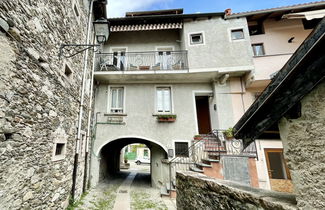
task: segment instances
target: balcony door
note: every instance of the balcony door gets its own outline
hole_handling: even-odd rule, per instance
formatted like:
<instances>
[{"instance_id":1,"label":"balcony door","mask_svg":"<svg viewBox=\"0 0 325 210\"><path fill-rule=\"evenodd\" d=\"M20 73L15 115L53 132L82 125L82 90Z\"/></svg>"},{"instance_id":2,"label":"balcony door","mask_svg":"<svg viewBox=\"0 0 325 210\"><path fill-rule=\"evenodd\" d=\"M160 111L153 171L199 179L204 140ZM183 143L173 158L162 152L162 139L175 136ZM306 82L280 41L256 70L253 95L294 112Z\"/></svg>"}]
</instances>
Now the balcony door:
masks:
<instances>
[{"instance_id":1,"label":"balcony door","mask_svg":"<svg viewBox=\"0 0 325 210\"><path fill-rule=\"evenodd\" d=\"M161 69L165 70L170 69L171 69L172 65L172 58L171 51L173 51L173 48L171 47L158 47L157 49L158 53L157 51L156 61L156 65L159 64Z\"/></svg>"},{"instance_id":2,"label":"balcony door","mask_svg":"<svg viewBox=\"0 0 325 210\"><path fill-rule=\"evenodd\" d=\"M113 55L113 65L119 69L121 70L125 70L127 64L126 61L126 53L127 49L125 48L114 48L112 49Z\"/></svg>"}]
</instances>

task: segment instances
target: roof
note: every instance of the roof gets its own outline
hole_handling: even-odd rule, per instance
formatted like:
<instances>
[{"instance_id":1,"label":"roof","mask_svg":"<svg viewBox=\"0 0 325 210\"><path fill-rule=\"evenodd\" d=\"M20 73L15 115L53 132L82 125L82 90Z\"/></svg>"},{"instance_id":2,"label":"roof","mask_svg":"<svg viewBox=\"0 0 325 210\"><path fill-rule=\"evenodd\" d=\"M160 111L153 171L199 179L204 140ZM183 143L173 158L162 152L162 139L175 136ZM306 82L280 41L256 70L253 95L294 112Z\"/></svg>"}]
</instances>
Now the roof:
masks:
<instances>
[{"instance_id":1,"label":"roof","mask_svg":"<svg viewBox=\"0 0 325 210\"><path fill-rule=\"evenodd\" d=\"M166 23L170 23L181 22L185 19L189 18L193 19L202 18L210 18L218 16L222 17L224 16L224 12L219 12L217 13L205 13L185 14L162 14L147 15L147 14L136 16L132 16L113 18L109 18L108 21L110 22L111 26L118 25L122 25L141 24L145 24Z\"/></svg>"},{"instance_id":2,"label":"roof","mask_svg":"<svg viewBox=\"0 0 325 210\"><path fill-rule=\"evenodd\" d=\"M244 12L236 13L231 14L226 16L227 19L241 17L246 17L253 20L258 19L261 17L265 18L266 17L282 17L283 14L295 12L302 12L312 10L321 9L325 9L325 1L317 1L315 2L306 3L302 4L299 4L287 6L273 8L258 10ZM265 16L262 15L267 15Z\"/></svg>"},{"instance_id":3,"label":"roof","mask_svg":"<svg viewBox=\"0 0 325 210\"><path fill-rule=\"evenodd\" d=\"M325 78L325 51L322 49L325 45L325 20L324 18L306 40L302 44L279 72L260 96L244 114L234 127L234 134L236 138L243 139L245 145L250 144L255 139L256 139L271 126L279 121L284 116L290 112L302 99L308 93L321 81Z\"/></svg>"},{"instance_id":4,"label":"roof","mask_svg":"<svg viewBox=\"0 0 325 210\"><path fill-rule=\"evenodd\" d=\"M183 14L183 9L170 9L166 10L161 10L145 11L130 12L126 12L126 17L142 16L155 15L160 15L177 14Z\"/></svg>"}]
</instances>

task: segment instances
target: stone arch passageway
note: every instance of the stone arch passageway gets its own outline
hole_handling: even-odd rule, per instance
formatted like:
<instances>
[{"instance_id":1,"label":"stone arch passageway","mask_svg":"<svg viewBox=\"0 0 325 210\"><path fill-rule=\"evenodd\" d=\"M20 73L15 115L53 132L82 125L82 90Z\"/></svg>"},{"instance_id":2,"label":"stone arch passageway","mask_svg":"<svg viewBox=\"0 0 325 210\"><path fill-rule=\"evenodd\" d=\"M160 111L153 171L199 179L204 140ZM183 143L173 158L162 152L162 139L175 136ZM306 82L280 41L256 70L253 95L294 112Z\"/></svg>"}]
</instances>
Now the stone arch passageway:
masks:
<instances>
[{"instance_id":1,"label":"stone arch passageway","mask_svg":"<svg viewBox=\"0 0 325 210\"><path fill-rule=\"evenodd\" d=\"M99 181L108 180L113 177L119 176L120 172L120 165L121 149L128 145L136 143L145 144L150 150L151 155L150 156L150 175L151 185L154 187L160 187L161 183L163 183L166 176L167 171L164 169L164 165L162 164L161 160L167 158L167 152L162 146L155 142L148 140L140 138L122 138L111 141L102 147L99 154L100 155L99 172Z\"/></svg>"}]
</instances>

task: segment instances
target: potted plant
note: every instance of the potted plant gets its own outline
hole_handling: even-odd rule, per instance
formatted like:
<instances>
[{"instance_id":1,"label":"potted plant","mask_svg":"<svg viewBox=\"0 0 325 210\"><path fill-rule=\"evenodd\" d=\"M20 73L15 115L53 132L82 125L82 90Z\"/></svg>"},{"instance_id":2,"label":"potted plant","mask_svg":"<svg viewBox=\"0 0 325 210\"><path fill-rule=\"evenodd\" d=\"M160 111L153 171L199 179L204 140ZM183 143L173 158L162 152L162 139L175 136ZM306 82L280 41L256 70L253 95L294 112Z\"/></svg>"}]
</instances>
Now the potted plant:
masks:
<instances>
[{"instance_id":1,"label":"potted plant","mask_svg":"<svg viewBox=\"0 0 325 210\"><path fill-rule=\"evenodd\" d=\"M158 115L157 118L158 122L175 122L176 118L176 115Z\"/></svg>"},{"instance_id":2,"label":"potted plant","mask_svg":"<svg viewBox=\"0 0 325 210\"><path fill-rule=\"evenodd\" d=\"M194 140L202 140L204 138L200 135L195 135L194 138Z\"/></svg>"},{"instance_id":3,"label":"potted plant","mask_svg":"<svg viewBox=\"0 0 325 210\"><path fill-rule=\"evenodd\" d=\"M227 130L223 131L223 133L227 139L233 139L234 135L233 137L233 128L228 128Z\"/></svg>"}]
</instances>

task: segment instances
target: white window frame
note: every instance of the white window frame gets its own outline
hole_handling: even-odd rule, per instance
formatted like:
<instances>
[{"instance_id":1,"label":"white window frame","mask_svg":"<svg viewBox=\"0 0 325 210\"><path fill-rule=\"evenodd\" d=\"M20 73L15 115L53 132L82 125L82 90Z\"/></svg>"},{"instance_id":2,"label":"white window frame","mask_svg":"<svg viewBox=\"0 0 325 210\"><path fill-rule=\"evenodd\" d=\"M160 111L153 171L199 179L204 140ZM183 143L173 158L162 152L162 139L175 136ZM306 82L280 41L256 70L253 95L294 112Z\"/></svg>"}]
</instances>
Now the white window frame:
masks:
<instances>
[{"instance_id":1,"label":"white window frame","mask_svg":"<svg viewBox=\"0 0 325 210\"><path fill-rule=\"evenodd\" d=\"M197 32L190 32L188 35L188 45L191 46L200 46L205 45L206 41L205 43L205 35L204 31L199 31ZM196 35L194 34L202 34L202 43L192 43L192 38L191 40L192 35Z\"/></svg>"},{"instance_id":2,"label":"white window frame","mask_svg":"<svg viewBox=\"0 0 325 210\"><path fill-rule=\"evenodd\" d=\"M228 31L229 41L231 42L235 42L246 41L247 34L246 33L244 28L242 27L238 27L236 28L229 28ZM232 39L232 31L233 31L236 30L242 30L243 32L243 34L244 38L242 39Z\"/></svg>"},{"instance_id":3,"label":"white window frame","mask_svg":"<svg viewBox=\"0 0 325 210\"><path fill-rule=\"evenodd\" d=\"M253 56L256 57L262 57L266 55L265 50L264 43L252 43L251 45L253 53ZM253 47L255 45L256 46L257 45L261 45L263 50L263 55L255 55L255 51Z\"/></svg>"},{"instance_id":4,"label":"white window frame","mask_svg":"<svg viewBox=\"0 0 325 210\"><path fill-rule=\"evenodd\" d=\"M154 111L155 109L154 113L158 115L163 114L173 114L174 112L173 94L173 89L171 85L156 85L154 88L155 100L155 104ZM171 108L170 112L158 112L158 99L157 92L158 88L169 88L170 90L170 110Z\"/></svg>"},{"instance_id":5,"label":"white window frame","mask_svg":"<svg viewBox=\"0 0 325 210\"><path fill-rule=\"evenodd\" d=\"M108 99L108 103L107 103L108 105L107 112L111 114L117 114L117 115L121 114L125 114L126 112L125 108L126 100L126 88L125 86L117 85L110 85L112 86L108 86L108 92L107 90ZM122 112L112 112L112 107L111 109L112 103L111 105L112 99L111 101L112 94L111 89L114 88L123 88L123 101L122 110L123 108Z\"/></svg>"}]
</instances>

